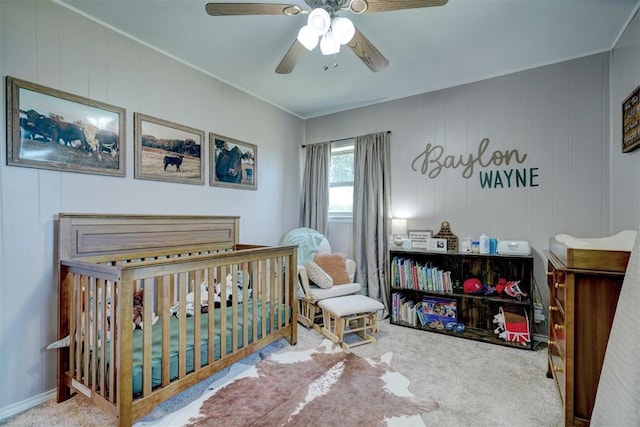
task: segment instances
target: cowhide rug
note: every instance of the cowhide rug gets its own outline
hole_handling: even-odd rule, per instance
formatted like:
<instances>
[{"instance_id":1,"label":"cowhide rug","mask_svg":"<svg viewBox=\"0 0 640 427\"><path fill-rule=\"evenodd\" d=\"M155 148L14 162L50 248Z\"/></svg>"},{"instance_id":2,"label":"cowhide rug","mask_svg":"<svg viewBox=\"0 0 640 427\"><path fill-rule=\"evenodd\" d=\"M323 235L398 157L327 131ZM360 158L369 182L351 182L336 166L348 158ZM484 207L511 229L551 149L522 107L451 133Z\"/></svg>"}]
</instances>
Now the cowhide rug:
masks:
<instances>
[{"instance_id":1,"label":"cowhide rug","mask_svg":"<svg viewBox=\"0 0 640 427\"><path fill-rule=\"evenodd\" d=\"M419 414L438 409L438 402L418 399L408 391L409 381L401 374L390 370L391 352L375 359L364 359L352 353L346 353L330 341L324 340L316 349L277 353L236 375L231 371L229 375L211 386L200 399L156 422L143 425L164 426L322 426L425 426Z\"/></svg>"}]
</instances>

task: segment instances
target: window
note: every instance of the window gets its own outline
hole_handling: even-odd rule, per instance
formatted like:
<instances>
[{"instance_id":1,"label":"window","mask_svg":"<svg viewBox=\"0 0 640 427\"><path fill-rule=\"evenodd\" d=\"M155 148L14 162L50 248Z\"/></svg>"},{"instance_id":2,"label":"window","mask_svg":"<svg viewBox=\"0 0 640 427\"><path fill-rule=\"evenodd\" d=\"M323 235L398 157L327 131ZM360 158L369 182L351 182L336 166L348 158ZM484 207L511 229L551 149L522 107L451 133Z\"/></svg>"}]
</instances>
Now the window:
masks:
<instances>
[{"instance_id":1,"label":"window","mask_svg":"<svg viewBox=\"0 0 640 427\"><path fill-rule=\"evenodd\" d=\"M329 191L329 219L346 218L351 218L353 209L354 167L354 140L350 139L339 143L333 143L331 149Z\"/></svg>"}]
</instances>

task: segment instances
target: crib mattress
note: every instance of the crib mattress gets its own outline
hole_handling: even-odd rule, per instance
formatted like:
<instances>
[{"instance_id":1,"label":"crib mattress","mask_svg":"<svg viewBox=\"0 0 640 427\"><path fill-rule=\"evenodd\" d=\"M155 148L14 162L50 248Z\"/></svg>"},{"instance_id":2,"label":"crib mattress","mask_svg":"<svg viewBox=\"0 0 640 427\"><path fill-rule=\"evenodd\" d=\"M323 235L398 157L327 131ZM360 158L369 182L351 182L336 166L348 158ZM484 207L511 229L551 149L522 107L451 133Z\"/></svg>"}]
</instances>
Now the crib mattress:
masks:
<instances>
[{"instance_id":1,"label":"crib mattress","mask_svg":"<svg viewBox=\"0 0 640 427\"><path fill-rule=\"evenodd\" d=\"M143 378L143 330L134 330L133 335L133 373L132 381L134 397L142 392ZM152 388L161 385L162 375L162 323L161 318L152 328ZM170 380L178 379L179 365L179 319L171 315L170 324ZM195 317L187 317L186 322L186 373L194 371L194 343ZM211 340L208 336L208 318L212 313L201 314L200 323L200 359L202 365L208 365L208 346ZM290 307L285 307L287 311L286 315L280 314L276 305L274 312L274 319L270 322L270 303L266 303L267 324L266 333L270 334L272 325L284 326L286 320L290 319ZM215 325L213 341L214 349L214 361L221 358L220 310L216 309L213 313L215 317ZM232 353L232 332L233 310L229 306L226 313L227 328L224 334L227 355ZM238 304L238 315L237 345L240 349L243 344L243 304ZM248 308L248 344L253 342L253 316L254 304L250 300L247 304ZM257 318L256 325L258 338L262 338L262 302L256 302Z\"/></svg>"}]
</instances>

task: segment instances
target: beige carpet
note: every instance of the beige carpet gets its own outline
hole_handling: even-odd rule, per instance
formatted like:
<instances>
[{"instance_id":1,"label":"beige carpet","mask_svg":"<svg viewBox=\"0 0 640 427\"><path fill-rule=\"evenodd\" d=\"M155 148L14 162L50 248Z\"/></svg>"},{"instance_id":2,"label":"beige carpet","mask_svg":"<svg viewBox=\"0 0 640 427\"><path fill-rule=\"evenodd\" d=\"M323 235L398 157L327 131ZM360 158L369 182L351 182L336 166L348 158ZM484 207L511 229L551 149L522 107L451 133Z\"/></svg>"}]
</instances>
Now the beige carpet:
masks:
<instances>
[{"instance_id":1,"label":"beige carpet","mask_svg":"<svg viewBox=\"0 0 640 427\"><path fill-rule=\"evenodd\" d=\"M383 320L376 345L366 345L354 348L353 352L361 357L376 358L387 352L393 353L391 368L407 377L410 382L409 391L421 399L433 400L439 403L439 409L421 415L426 426L510 426L528 427L541 426L553 427L562 425L561 407L552 380L546 378L546 351L531 351L499 346L392 325ZM10 419L7 426L109 426L115 423L79 396L61 404L48 402ZM323 337L315 332L300 327L297 350L311 349L323 342ZM292 350L287 345L284 351Z\"/></svg>"}]
</instances>

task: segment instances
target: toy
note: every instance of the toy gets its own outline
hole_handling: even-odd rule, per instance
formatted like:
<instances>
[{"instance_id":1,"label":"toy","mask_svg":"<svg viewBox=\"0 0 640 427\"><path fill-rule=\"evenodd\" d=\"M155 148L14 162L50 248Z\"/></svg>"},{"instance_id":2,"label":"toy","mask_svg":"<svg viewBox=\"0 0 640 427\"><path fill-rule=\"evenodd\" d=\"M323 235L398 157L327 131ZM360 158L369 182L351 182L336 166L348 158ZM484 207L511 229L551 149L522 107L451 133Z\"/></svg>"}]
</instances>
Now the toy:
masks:
<instances>
[{"instance_id":1,"label":"toy","mask_svg":"<svg viewBox=\"0 0 640 427\"><path fill-rule=\"evenodd\" d=\"M505 285L504 291L506 294L519 300L523 297L527 297L527 294L521 291L518 285L519 285L520 281L509 281L511 282L507 282L506 287Z\"/></svg>"},{"instance_id":2,"label":"toy","mask_svg":"<svg viewBox=\"0 0 640 427\"><path fill-rule=\"evenodd\" d=\"M143 319L144 309L143 305L144 297L144 290L140 289L134 293L133 302L133 329L135 330L136 328L143 329ZM152 316L152 326L158 321L159 317L153 311Z\"/></svg>"},{"instance_id":3,"label":"toy","mask_svg":"<svg viewBox=\"0 0 640 427\"><path fill-rule=\"evenodd\" d=\"M498 314L494 315L493 322L493 323L498 325L494 331L494 334L498 335L499 338L506 339L505 324L504 314L503 313L502 308L500 308L500 310Z\"/></svg>"},{"instance_id":4,"label":"toy","mask_svg":"<svg viewBox=\"0 0 640 427\"><path fill-rule=\"evenodd\" d=\"M477 294L483 292L483 286L480 280L476 278L468 278L470 279L466 279L463 283L463 289L464 293L471 294Z\"/></svg>"},{"instance_id":5,"label":"toy","mask_svg":"<svg viewBox=\"0 0 640 427\"><path fill-rule=\"evenodd\" d=\"M200 313L208 313L209 309L209 290L208 281L205 281L200 284ZM226 306L231 306L233 299L233 278L232 274L228 274L225 279L225 290L224 294ZM186 302L185 311L187 317L193 316L195 311L195 292L189 292L186 297ZM222 289L217 280L214 280L214 292L213 299L215 308L221 307L222 299ZM243 273L238 270L238 275L236 297L239 303L243 302L243 294L242 281ZM179 303L169 308L170 314L179 317ZM252 295L252 290L250 287L247 291L248 296Z\"/></svg>"},{"instance_id":6,"label":"toy","mask_svg":"<svg viewBox=\"0 0 640 427\"><path fill-rule=\"evenodd\" d=\"M498 325L494 332L500 338L510 342L516 342L525 345L529 343L531 339L530 334L528 316L525 310L523 315L504 311L500 306L498 314L494 315L493 323Z\"/></svg>"}]
</instances>

